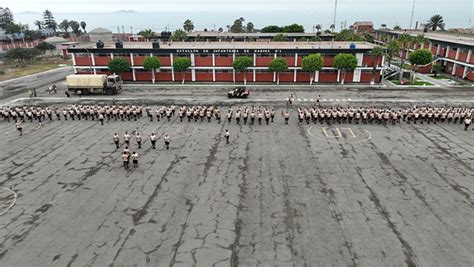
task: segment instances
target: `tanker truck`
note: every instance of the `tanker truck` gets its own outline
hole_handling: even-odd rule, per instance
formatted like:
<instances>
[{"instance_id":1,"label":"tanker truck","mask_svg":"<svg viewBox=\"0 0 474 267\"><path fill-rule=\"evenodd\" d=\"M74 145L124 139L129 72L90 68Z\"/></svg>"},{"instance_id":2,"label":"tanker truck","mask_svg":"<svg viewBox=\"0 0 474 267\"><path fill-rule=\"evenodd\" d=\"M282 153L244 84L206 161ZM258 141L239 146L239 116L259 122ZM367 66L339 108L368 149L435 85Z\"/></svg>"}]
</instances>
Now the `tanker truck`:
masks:
<instances>
[{"instance_id":1,"label":"tanker truck","mask_svg":"<svg viewBox=\"0 0 474 267\"><path fill-rule=\"evenodd\" d=\"M117 94L122 88L123 81L120 76L116 75L110 75L108 76L104 74L96 75L85 75L82 74L78 75L68 75L66 78L66 82L68 90L69 91L79 95L96 94L106 94L110 95Z\"/></svg>"}]
</instances>

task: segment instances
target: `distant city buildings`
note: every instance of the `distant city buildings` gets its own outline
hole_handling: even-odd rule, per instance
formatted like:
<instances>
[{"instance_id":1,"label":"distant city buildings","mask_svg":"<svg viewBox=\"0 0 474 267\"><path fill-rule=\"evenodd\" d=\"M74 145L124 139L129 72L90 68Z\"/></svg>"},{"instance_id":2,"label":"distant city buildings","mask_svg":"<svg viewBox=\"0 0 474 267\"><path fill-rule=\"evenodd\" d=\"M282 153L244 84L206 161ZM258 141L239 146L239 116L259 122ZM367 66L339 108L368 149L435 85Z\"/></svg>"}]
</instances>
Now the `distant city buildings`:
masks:
<instances>
[{"instance_id":1,"label":"distant city buildings","mask_svg":"<svg viewBox=\"0 0 474 267\"><path fill-rule=\"evenodd\" d=\"M374 31L373 23L370 21L356 21L355 23L354 21L353 28L355 33L373 33Z\"/></svg>"}]
</instances>

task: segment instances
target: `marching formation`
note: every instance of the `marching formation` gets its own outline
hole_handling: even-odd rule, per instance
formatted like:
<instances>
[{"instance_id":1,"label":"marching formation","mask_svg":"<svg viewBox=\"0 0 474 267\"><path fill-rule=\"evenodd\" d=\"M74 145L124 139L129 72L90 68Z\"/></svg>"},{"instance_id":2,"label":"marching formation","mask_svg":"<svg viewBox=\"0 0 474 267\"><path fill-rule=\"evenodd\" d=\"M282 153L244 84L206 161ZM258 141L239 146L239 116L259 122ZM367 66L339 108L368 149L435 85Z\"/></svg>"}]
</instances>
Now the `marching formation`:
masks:
<instances>
[{"instance_id":1,"label":"marching formation","mask_svg":"<svg viewBox=\"0 0 474 267\"><path fill-rule=\"evenodd\" d=\"M217 106L170 106L148 107L129 105L69 105L61 108L33 106L0 107L0 114L5 122L15 122L16 128L20 136L23 135L23 123L27 121L36 121L40 125L47 120L70 120L77 121L84 120L97 121L104 125L104 121L110 122L121 121L137 121L146 115L149 121L175 121L193 123L191 122L210 123L214 120L220 125L223 115L228 124L258 125L274 123L276 113L273 108L257 106L228 108L224 115ZM458 107L418 107L395 109L371 107L321 107L300 107L296 108L297 119L300 124L320 123L335 124L367 124L394 125L403 122L417 124L429 123L460 124L464 123L464 131L470 127L474 113L474 108ZM130 160L134 168L138 167L139 156L137 152L130 152L131 140L134 139L138 150L142 148L143 137L140 132L136 132L134 137L127 131L123 134L124 146L121 156L124 168L129 169ZM150 141L152 149L156 149L156 143L159 138L153 131L147 137ZM163 134L164 150L170 150L171 137L167 134ZM290 117L290 109L280 111L286 125ZM112 138L117 150L120 146L120 136L115 132ZM230 143L230 133L227 128L224 133L226 144Z\"/></svg>"},{"instance_id":2,"label":"marching formation","mask_svg":"<svg viewBox=\"0 0 474 267\"><path fill-rule=\"evenodd\" d=\"M330 123L378 124L386 125L390 124L394 125L402 122L417 124L429 123L437 124L435 123L461 124L464 122L466 131L468 129L472 121L474 114L474 108L454 107L418 107L398 109L398 110L386 108L366 108L361 107L357 108L353 107L344 108L336 107L328 108L298 108L297 114L299 123L325 123L332 124Z\"/></svg>"}]
</instances>

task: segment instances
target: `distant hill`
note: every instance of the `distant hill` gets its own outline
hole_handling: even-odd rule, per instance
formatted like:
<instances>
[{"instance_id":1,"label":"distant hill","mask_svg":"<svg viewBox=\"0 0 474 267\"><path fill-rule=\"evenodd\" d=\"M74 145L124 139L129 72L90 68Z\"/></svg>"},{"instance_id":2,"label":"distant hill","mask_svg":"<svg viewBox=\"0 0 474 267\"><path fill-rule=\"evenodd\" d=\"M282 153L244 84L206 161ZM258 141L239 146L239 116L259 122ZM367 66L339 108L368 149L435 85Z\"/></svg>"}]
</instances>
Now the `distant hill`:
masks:
<instances>
[{"instance_id":1,"label":"distant hill","mask_svg":"<svg viewBox=\"0 0 474 267\"><path fill-rule=\"evenodd\" d=\"M120 10L113 12L114 13L136 13L136 11L132 10Z\"/></svg>"},{"instance_id":2,"label":"distant hill","mask_svg":"<svg viewBox=\"0 0 474 267\"><path fill-rule=\"evenodd\" d=\"M29 11L26 11L22 12L18 12L13 14L26 15L39 15L43 14L41 12Z\"/></svg>"}]
</instances>

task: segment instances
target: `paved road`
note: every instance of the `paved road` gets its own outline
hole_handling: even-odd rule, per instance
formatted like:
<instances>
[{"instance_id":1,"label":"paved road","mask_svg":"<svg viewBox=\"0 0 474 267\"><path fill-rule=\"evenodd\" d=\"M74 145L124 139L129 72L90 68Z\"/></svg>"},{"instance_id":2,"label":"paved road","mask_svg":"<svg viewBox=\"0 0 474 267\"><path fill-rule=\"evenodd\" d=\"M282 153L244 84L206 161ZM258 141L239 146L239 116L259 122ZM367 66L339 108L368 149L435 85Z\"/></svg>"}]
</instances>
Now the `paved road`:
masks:
<instances>
[{"instance_id":1,"label":"paved road","mask_svg":"<svg viewBox=\"0 0 474 267\"><path fill-rule=\"evenodd\" d=\"M64 67L44 72L27 76L5 81L0 82L0 99L7 99L15 97L25 97L28 93L28 89L32 89L36 88L38 92L39 91L44 91L45 93L47 87L53 83L63 81L66 76L73 73L72 67Z\"/></svg>"},{"instance_id":2,"label":"paved road","mask_svg":"<svg viewBox=\"0 0 474 267\"><path fill-rule=\"evenodd\" d=\"M298 125L294 120L285 126L280 119L272 125L233 125L210 123L148 122L144 120L107 123L104 127L93 121L46 122L43 127L35 129L36 124L25 123L25 136L16 136L13 124L1 123L0 192L1 208L7 211L0 219L0 262L5 266L173 266L181 265L216 266L292 265L431 266L474 266L474 219L473 182L474 160L473 131L463 131L461 125L404 125L398 126L346 125L351 130L322 125ZM147 140L140 152L140 166L127 172L121 166L120 153L111 142L112 133L126 130L170 134L173 140L170 151L163 150L160 139L158 149L152 150ZM224 144L223 132L227 127L231 133L231 145ZM11 209L7 209L15 198L5 187L17 193L16 202Z\"/></svg>"},{"instance_id":3,"label":"paved road","mask_svg":"<svg viewBox=\"0 0 474 267\"><path fill-rule=\"evenodd\" d=\"M379 105L392 106L424 104L435 105L474 105L474 90L469 88L443 89L406 89L394 90L367 88L346 88L334 87L311 89L303 87L283 87L279 88L262 86L250 89L252 95L246 100L231 100L227 99L228 86L214 86L210 87L199 85L183 88L179 87L126 85L124 90L120 94L113 96L86 96L80 99L76 96L67 99L63 92L66 87L64 82L58 82L59 94L50 96L46 91L46 86L38 90L39 97L31 101L17 96L4 98L0 101L0 105L48 103L91 103L100 102L109 103L113 98L118 102L140 104L207 104L218 105L223 104L227 105L236 104L260 104L269 103L275 105L284 105L291 92L300 105L312 105L320 94L323 103L335 105Z\"/></svg>"}]
</instances>

